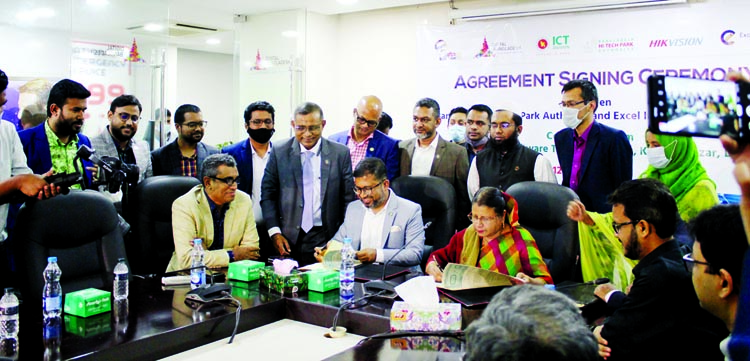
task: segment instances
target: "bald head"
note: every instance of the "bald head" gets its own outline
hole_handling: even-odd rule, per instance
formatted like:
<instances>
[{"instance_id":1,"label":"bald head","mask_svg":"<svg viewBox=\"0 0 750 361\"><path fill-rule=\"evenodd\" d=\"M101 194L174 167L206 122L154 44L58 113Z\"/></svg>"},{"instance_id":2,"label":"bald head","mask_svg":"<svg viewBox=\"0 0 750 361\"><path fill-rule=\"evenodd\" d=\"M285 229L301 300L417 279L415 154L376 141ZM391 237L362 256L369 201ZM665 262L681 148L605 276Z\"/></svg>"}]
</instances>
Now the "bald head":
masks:
<instances>
[{"instance_id":1,"label":"bald head","mask_svg":"<svg viewBox=\"0 0 750 361\"><path fill-rule=\"evenodd\" d=\"M375 132L380 117L382 112L382 103L380 99L373 95L367 95L360 98L353 113L354 117L354 132L355 140L359 142L365 139Z\"/></svg>"}]
</instances>

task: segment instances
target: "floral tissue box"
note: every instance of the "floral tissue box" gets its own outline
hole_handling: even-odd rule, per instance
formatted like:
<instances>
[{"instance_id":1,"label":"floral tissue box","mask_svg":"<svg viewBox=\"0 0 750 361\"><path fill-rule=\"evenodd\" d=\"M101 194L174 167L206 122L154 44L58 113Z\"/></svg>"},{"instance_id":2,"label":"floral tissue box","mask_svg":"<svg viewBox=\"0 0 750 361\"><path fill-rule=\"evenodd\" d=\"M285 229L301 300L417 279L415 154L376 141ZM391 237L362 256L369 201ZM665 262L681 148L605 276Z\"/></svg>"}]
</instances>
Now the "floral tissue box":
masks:
<instances>
[{"instance_id":1,"label":"floral tissue box","mask_svg":"<svg viewBox=\"0 0 750 361\"><path fill-rule=\"evenodd\" d=\"M395 301L391 309L390 319L391 331L433 331L460 330L462 318L461 315L461 305L457 303L440 303L434 306L414 306L402 301Z\"/></svg>"}]
</instances>

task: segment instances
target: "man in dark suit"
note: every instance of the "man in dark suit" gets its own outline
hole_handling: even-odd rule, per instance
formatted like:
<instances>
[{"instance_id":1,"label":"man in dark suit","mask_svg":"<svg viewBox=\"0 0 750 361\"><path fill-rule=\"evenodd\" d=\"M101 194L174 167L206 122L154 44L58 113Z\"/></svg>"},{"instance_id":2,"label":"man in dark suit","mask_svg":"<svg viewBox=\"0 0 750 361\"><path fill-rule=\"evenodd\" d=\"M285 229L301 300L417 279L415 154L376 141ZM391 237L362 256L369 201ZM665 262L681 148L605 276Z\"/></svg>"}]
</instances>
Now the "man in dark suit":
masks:
<instances>
[{"instance_id":1,"label":"man in dark suit","mask_svg":"<svg viewBox=\"0 0 750 361\"><path fill-rule=\"evenodd\" d=\"M431 98L423 98L416 103L413 112L413 128L416 138L399 142L400 154L400 175L431 176L442 178L452 184L455 189L458 209L456 223L457 230L463 228L469 224L466 216L470 211L471 207L467 189L467 177L469 165L467 151L463 146L445 141L438 134L436 130L441 123L439 104Z\"/></svg>"},{"instance_id":2,"label":"man in dark suit","mask_svg":"<svg viewBox=\"0 0 750 361\"><path fill-rule=\"evenodd\" d=\"M20 132L19 136L26 156L28 165L34 173L43 174L52 169L55 174L66 173L83 172L85 187L91 187L91 173L87 168L94 167L90 161L82 160L77 164L73 164L77 151L81 145L92 146L89 138L80 133L84 120L84 113L87 108L87 99L91 94L83 85L68 79L63 79L54 85L50 91L47 107L47 113L48 119L40 125ZM70 187L80 189L80 184Z\"/></svg>"},{"instance_id":3,"label":"man in dark suit","mask_svg":"<svg viewBox=\"0 0 750 361\"><path fill-rule=\"evenodd\" d=\"M272 243L280 255L291 255L302 265L316 262L314 256L314 248L323 245L331 239L343 221L347 204L354 199L352 171L350 155L347 147L327 140L321 137L325 122L322 110L317 104L308 102L296 108L292 125L296 136L275 146L263 176L261 198L261 208Z\"/></svg>"},{"instance_id":4,"label":"man in dark suit","mask_svg":"<svg viewBox=\"0 0 750 361\"><path fill-rule=\"evenodd\" d=\"M572 80L563 86L561 103L563 119L566 128L556 133L554 137L557 155L563 174L563 185L574 190L588 210L603 213L609 212L610 208L605 198L610 194L623 182L632 179L632 161L633 153L629 140L624 132L599 123L594 120L594 114L598 106L597 88L589 80Z\"/></svg>"},{"instance_id":5,"label":"man in dark suit","mask_svg":"<svg viewBox=\"0 0 750 361\"><path fill-rule=\"evenodd\" d=\"M271 244L262 214L261 203L261 185L264 172L272 151L271 138L275 132L275 109L270 103L263 101L256 101L247 106L244 112L244 125L249 137L245 140L222 148L221 152L232 155L236 161L241 180L238 189L250 195L252 200L252 207L260 240L261 260L267 259L270 254Z\"/></svg>"},{"instance_id":6,"label":"man in dark suit","mask_svg":"<svg viewBox=\"0 0 750 361\"><path fill-rule=\"evenodd\" d=\"M723 323L701 308L692 283L691 276L684 262L678 243L672 238L675 228L677 213L676 203L669 189L658 180L646 178L624 182L609 198L612 208L613 228L624 249L625 257L640 261L633 269L634 281L628 294L615 290L612 284L599 285L595 291L596 295L607 302L607 308L614 311L594 332L599 342L600 355L609 361L620 360L707 360L722 359L718 344L728 333Z\"/></svg>"},{"instance_id":7,"label":"man in dark suit","mask_svg":"<svg viewBox=\"0 0 750 361\"><path fill-rule=\"evenodd\" d=\"M376 129L382 112L382 102L376 96L370 95L361 98L353 112L354 124L350 130L337 133L330 136L329 140L346 145L349 149L351 158L352 165L355 169L359 163L363 158L375 157L379 158L386 164L387 172L387 176L392 179L398 176L399 166L398 141L388 136Z\"/></svg>"},{"instance_id":8,"label":"man in dark suit","mask_svg":"<svg viewBox=\"0 0 750 361\"><path fill-rule=\"evenodd\" d=\"M191 176L198 179L201 172L201 166L205 158L212 154L220 153L215 147L201 143L206 125L199 107L191 104L182 104L175 112L174 120L176 129L179 133L177 140L151 152L153 175L172 175Z\"/></svg>"}]
</instances>

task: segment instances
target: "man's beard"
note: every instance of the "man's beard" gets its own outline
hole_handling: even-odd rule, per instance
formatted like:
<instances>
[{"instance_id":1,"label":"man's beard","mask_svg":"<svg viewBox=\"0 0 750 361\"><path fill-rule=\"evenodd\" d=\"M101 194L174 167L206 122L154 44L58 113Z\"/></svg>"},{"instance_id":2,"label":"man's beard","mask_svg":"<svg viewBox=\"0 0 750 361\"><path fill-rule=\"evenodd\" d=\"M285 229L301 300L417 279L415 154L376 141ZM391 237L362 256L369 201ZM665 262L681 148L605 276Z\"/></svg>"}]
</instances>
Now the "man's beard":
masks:
<instances>
[{"instance_id":1,"label":"man's beard","mask_svg":"<svg viewBox=\"0 0 750 361\"><path fill-rule=\"evenodd\" d=\"M492 148L500 151L505 152L510 150L518 144L518 140L519 134L518 132L514 132L512 136L502 141L497 141L494 137L490 139L490 144Z\"/></svg>"},{"instance_id":2,"label":"man's beard","mask_svg":"<svg viewBox=\"0 0 750 361\"><path fill-rule=\"evenodd\" d=\"M132 135L128 136L125 135L121 132L124 127L122 128L112 129L112 134L114 138L121 142L125 142L130 140L135 134L135 129L131 127L128 129L131 129L131 134Z\"/></svg>"},{"instance_id":3,"label":"man's beard","mask_svg":"<svg viewBox=\"0 0 750 361\"><path fill-rule=\"evenodd\" d=\"M641 245L638 241L637 235L634 228L627 243L623 245L624 251L624 255L629 259L634 260L638 260L642 249Z\"/></svg>"}]
</instances>

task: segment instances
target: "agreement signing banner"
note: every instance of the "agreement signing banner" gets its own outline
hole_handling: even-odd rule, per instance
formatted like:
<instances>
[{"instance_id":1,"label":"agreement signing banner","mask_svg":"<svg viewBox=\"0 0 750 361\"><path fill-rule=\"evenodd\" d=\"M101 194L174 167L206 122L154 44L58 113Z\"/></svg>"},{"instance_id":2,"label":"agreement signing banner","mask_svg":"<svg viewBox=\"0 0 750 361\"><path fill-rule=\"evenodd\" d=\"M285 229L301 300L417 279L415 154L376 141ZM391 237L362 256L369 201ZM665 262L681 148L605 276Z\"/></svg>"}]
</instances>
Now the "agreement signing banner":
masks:
<instances>
[{"instance_id":1,"label":"agreement signing banner","mask_svg":"<svg viewBox=\"0 0 750 361\"><path fill-rule=\"evenodd\" d=\"M631 142L634 153L634 178L647 168L644 134L647 127L647 106L646 79L653 74L723 80L729 71L738 71L750 78L750 26L739 17L729 18L729 13L748 13L750 5L737 1L717 1L708 3L504 19L442 27L426 26L419 29L417 46L419 95L435 98L440 104L444 121L453 107L484 103L495 109L509 109L524 117L524 127L520 139L522 143L544 154L551 162L561 183L562 175L554 145L554 134L564 127L559 106L562 85L573 79L588 79L597 85L599 97L596 118L599 122L625 131ZM721 193L738 194L739 190L733 177L731 161L717 139L695 138L702 162ZM446 132L447 120L440 125L440 132Z\"/></svg>"}]
</instances>

